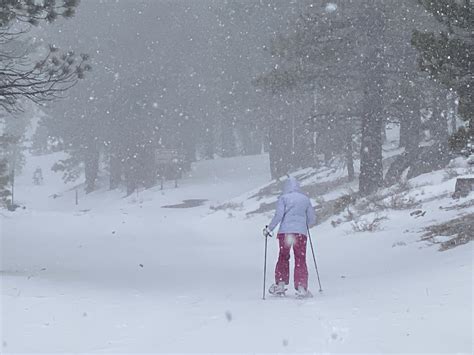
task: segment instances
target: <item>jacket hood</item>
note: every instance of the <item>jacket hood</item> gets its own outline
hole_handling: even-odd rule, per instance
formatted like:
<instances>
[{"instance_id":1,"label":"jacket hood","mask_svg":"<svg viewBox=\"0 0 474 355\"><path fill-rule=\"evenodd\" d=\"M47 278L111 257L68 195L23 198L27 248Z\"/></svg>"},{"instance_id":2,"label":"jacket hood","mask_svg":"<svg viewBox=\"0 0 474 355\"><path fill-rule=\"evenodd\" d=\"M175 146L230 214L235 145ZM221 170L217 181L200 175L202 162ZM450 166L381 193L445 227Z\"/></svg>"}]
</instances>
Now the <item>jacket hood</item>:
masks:
<instances>
[{"instance_id":1,"label":"jacket hood","mask_svg":"<svg viewBox=\"0 0 474 355\"><path fill-rule=\"evenodd\" d=\"M299 183L297 179L293 177L291 177L285 182L283 190L283 194L286 194L294 192L301 192L300 184Z\"/></svg>"}]
</instances>

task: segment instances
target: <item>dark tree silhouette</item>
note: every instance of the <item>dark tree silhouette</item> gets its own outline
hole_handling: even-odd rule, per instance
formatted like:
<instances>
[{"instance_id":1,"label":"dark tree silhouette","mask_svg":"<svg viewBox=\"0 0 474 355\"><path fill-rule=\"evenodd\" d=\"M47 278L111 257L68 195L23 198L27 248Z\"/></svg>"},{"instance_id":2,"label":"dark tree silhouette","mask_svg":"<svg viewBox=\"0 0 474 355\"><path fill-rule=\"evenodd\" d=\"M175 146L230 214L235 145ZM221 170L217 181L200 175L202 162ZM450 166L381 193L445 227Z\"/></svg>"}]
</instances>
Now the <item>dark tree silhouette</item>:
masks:
<instances>
[{"instance_id":1,"label":"dark tree silhouette","mask_svg":"<svg viewBox=\"0 0 474 355\"><path fill-rule=\"evenodd\" d=\"M87 64L88 56L84 54L78 56L74 52L60 53L56 47L50 46L47 52L40 61L32 61L32 49L20 49L14 44L20 42L33 25L37 25L42 21L51 22L60 17L68 18L74 15L74 11L79 2L78 0L45 0L41 1L21 0L3 0L0 4L0 107L9 112L20 109L19 100L23 98L39 103L61 97L61 94L76 84L78 80L84 77L84 73L92 68Z\"/></svg>"}]
</instances>

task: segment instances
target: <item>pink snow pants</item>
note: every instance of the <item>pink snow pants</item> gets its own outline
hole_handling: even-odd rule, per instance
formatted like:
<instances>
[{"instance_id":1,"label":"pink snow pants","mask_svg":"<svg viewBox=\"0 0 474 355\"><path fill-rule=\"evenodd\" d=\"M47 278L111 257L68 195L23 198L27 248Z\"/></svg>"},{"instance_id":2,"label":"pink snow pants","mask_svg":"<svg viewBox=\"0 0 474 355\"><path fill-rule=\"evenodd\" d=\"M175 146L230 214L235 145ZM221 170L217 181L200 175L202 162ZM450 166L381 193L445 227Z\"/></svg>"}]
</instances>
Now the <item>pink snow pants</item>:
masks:
<instances>
[{"instance_id":1,"label":"pink snow pants","mask_svg":"<svg viewBox=\"0 0 474 355\"><path fill-rule=\"evenodd\" d=\"M307 236L300 234L278 234L279 246L279 256L275 272L275 278L276 284L283 281L287 286L289 283L289 270L290 250L293 245L293 251L295 259L294 280L294 285L297 290L299 286L303 286L306 290L308 286L308 272L306 262L306 252Z\"/></svg>"}]
</instances>

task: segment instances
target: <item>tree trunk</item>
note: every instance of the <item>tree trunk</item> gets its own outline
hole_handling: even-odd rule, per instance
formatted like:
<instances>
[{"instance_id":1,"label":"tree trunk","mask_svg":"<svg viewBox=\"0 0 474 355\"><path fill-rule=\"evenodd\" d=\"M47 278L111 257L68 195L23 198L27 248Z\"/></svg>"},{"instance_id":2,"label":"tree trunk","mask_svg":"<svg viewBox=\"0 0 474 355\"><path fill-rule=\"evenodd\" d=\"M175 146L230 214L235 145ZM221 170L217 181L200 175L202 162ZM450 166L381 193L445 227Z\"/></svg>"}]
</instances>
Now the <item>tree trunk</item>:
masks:
<instances>
[{"instance_id":1,"label":"tree trunk","mask_svg":"<svg viewBox=\"0 0 474 355\"><path fill-rule=\"evenodd\" d=\"M308 123L302 119L298 121L301 123L297 126L296 135L294 141L295 161L293 165L298 168L306 168L311 166L314 164L313 149L313 135L311 127Z\"/></svg>"},{"instance_id":2,"label":"tree trunk","mask_svg":"<svg viewBox=\"0 0 474 355\"><path fill-rule=\"evenodd\" d=\"M409 117L408 117L403 114L402 115L400 119L400 123L399 144L399 148L405 148L408 146L409 136L409 129L410 121Z\"/></svg>"},{"instance_id":3,"label":"tree trunk","mask_svg":"<svg viewBox=\"0 0 474 355\"><path fill-rule=\"evenodd\" d=\"M361 156L359 184L359 191L362 196L366 196L376 191L383 183L382 149L382 123L383 121L379 111L369 111L363 116L362 123Z\"/></svg>"},{"instance_id":4,"label":"tree trunk","mask_svg":"<svg viewBox=\"0 0 474 355\"><path fill-rule=\"evenodd\" d=\"M280 158L278 152L278 148L277 144L278 138L277 139L276 129L274 125L270 125L269 130L268 148L270 165L270 170L272 179L275 179L279 177L279 163Z\"/></svg>"},{"instance_id":5,"label":"tree trunk","mask_svg":"<svg viewBox=\"0 0 474 355\"><path fill-rule=\"evenodd\" d=\"M420 110L413 110L413 116L409 118L409 123L407 133L407 140L405 148L406 152L410 158L416 156L419 151L420 135L421 123L421 119Z\"/></svg>"},{"instance_id":6,"label":"tree trunk","mask_svg":"<svg viewBox=\"0 0 474 355\"><path fill-rule=\"evenodd\" d=\"M98 150L92 143L86 148L85 157L85 162L84 160L85 168L86 189L86 193L89 193L95 190L97 178L98 178L99 162L100 155Z\"/></svg>"},{"instance_id":7,"label":"tree trunk","mask_svg":"<svg viewBox=\"0 0 474 355\"><path fill-rule=\"evenodd\" d=\"M359 192L362 196L366 196L378 190L383 185L382 144L383 146L382 131L384 123L383 96L385 81L383 76L384 70L384 41L385 17L383 11L383 2L377 6L376 0L370 0L365 3L365 23L367 34L368 47L369 49L367 54L363 59L363 63L365 74L365 79L364 87L365 91L363 107L361 147L360 160Z\"/></svg>"},{"instance_id":8,"label":"tree trunk","mask_svg":"<svg viewBox=\"0 0 474 355\"><path fill-rule=\"evenodd\" d=\"M383 143L387 143L387 134L386 130L387 124L387 120L384 120L382 126L382 141Z\"/></svg>"},{"instance_id":9,"label":"tree trunk","mask_svg":"<svg viewBox=\"0 0 474 355\"><path fill-rule=\"evenodd\" d=\"M236 155L236 147L235 134L234 129L233 120L228 118L223 118L221 128L222 126L221 137L222 157L232 157Z\"/></svg>"},{"instance_id":10,"label":"tree trunk","mask_svg":"<svg viewBox=\"0 0 474 355\"><path fill-rule=\"evenodd\" d=\"M448 99L449 105L449 110L450 122L451 134L453 134L457 132L456 112L457 112L457 100L456 95L455 95L451 92L449 95ZM473 127L472 123L470 127Z\"/></svg>"},{"instance_id":11,"label":"tree trunk","mask_svg":"<svg viewBox=\"0 0 474 355\"><path fill-rule=\"evenodd\" d=\"M430 125L430 129L432 138L437 142L444 144L448 141L449 134L448 129L448 101L446 93L443 91L436 94L433 100L432 105L432 115Z\"/></svg>"},{"instance_id":12,"label":"tree trunk","mask_svg":"<svg viewBox=\"0 0 474 355\"><path fill-rule=\"evenodd\" d=\"M153 147L149 146L145 146L141 154L142 155L141 159L141 169L143 177L142 179L144 187L148 189L153 187L156 185L158 176L155 155Z\"/></svg>"},{"instance_id":13,"label":"tree trunk","mask_svg":"<svg viewBox=\"0 0 474 355\"><path fill-rule=\"evenodd\" d=\"M109 166L110 172L110 177L109 182L110 186L110 190L113 190L119 187L120 184L122 179L122 164L121 159L119 155L113 152L110 156L109 160L110 168Z\"/></svg>"},{"instance_id":14,"label":"tree trunk","mask_svg":"<svg viewBox=\"0 0 474 355\"><path fill-rule=\"evenodd\" d=\"M138 162L139 156L139 151L136 146L130 145L126 150L124 160L124 165L123 165L125 181L126 186L127 196L131 195L139 186L139 171L140 167Z\"/></svg>"},{"instance_id":15,"label":"tree trunk","mask_svg":"<svg viewBox=\"0 0 474 355\"><path fill-rule=\"evenodd\" d=\"M291 161L292 157L292 148L291 143L292 139L291 135L287 133L287 121L274 120L269 129L269 144L270 162L272 178L275 179L283 176L287 174L291 171L292 163Z\"/></svg>"},{"instance_id":16,"label":"tree trunk","mask_svg":"<svg viewBox=\"0 0 474 355\"><path fill-rule=\"evenodd\" d=\"M352 134L349 129L346 128L346 161L348 173L348 181L353 181L355 178L354 160L353 157L353 143L352 138L353 140Z\"/></svg>"},{"instance_id":17,"label":"tree trunk","mask_svg":"<svg viewBox=\"0 0 474 355\"><path fill-rule=\"evenodd\" d=\"M135 191L138 186L136 172L136 170L134 166L131 162L133 159L127 159L128 161L125 167L125 172L126 192L127 196L129 196Z\"/></svg>"},{"instance_id":18,"label":"tree trunk","mask_svg":"<svg viewBox=\"0 0 474 355\"><path fill-rule=\"evenodd\" d=\"M382 147L383 143L382 132L384 122L383 113L383 99L381 91L384 82L381 74L383 63L375 62L372 67L374 71L366 76L364 104L364 114L362 118L362 129L360 159L359 191L362 196L366 196L375 192L383 185L383 164ZM377 49L372 55L372 60L376 60L380 57Z\"/></svg>"},{"instance_id":19,"label":"tree trunk","mask_svg":"<svg viewBox=\"0 0 474 355\"><path fill-rule=\"evenodd\" d=\"M215 141L214 132L212 128L211 127L207 127L204 133L204 158L207 159L214 159L215 151Z\"/></svg>"}]
</instances>

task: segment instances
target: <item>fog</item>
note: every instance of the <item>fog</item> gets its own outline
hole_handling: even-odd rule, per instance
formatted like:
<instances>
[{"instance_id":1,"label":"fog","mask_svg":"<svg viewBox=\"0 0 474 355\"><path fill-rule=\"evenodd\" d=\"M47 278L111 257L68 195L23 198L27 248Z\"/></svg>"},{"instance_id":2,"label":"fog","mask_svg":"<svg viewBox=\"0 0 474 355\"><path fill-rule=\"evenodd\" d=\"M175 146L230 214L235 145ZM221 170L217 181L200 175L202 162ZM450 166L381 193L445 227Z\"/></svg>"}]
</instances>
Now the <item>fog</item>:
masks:
<instances>
[{"instance_id":1,"label":"fog","mask_svg":"<svg viewBox=\"0 0 474 355\"><path fill-rule=\"evenodd\" d=\"M473 0L0 0L0 353L26 352L127 353L373 353L472 353L472 247L474 223L474 199L473 12Z\"/></svg>"}]
</instances>

